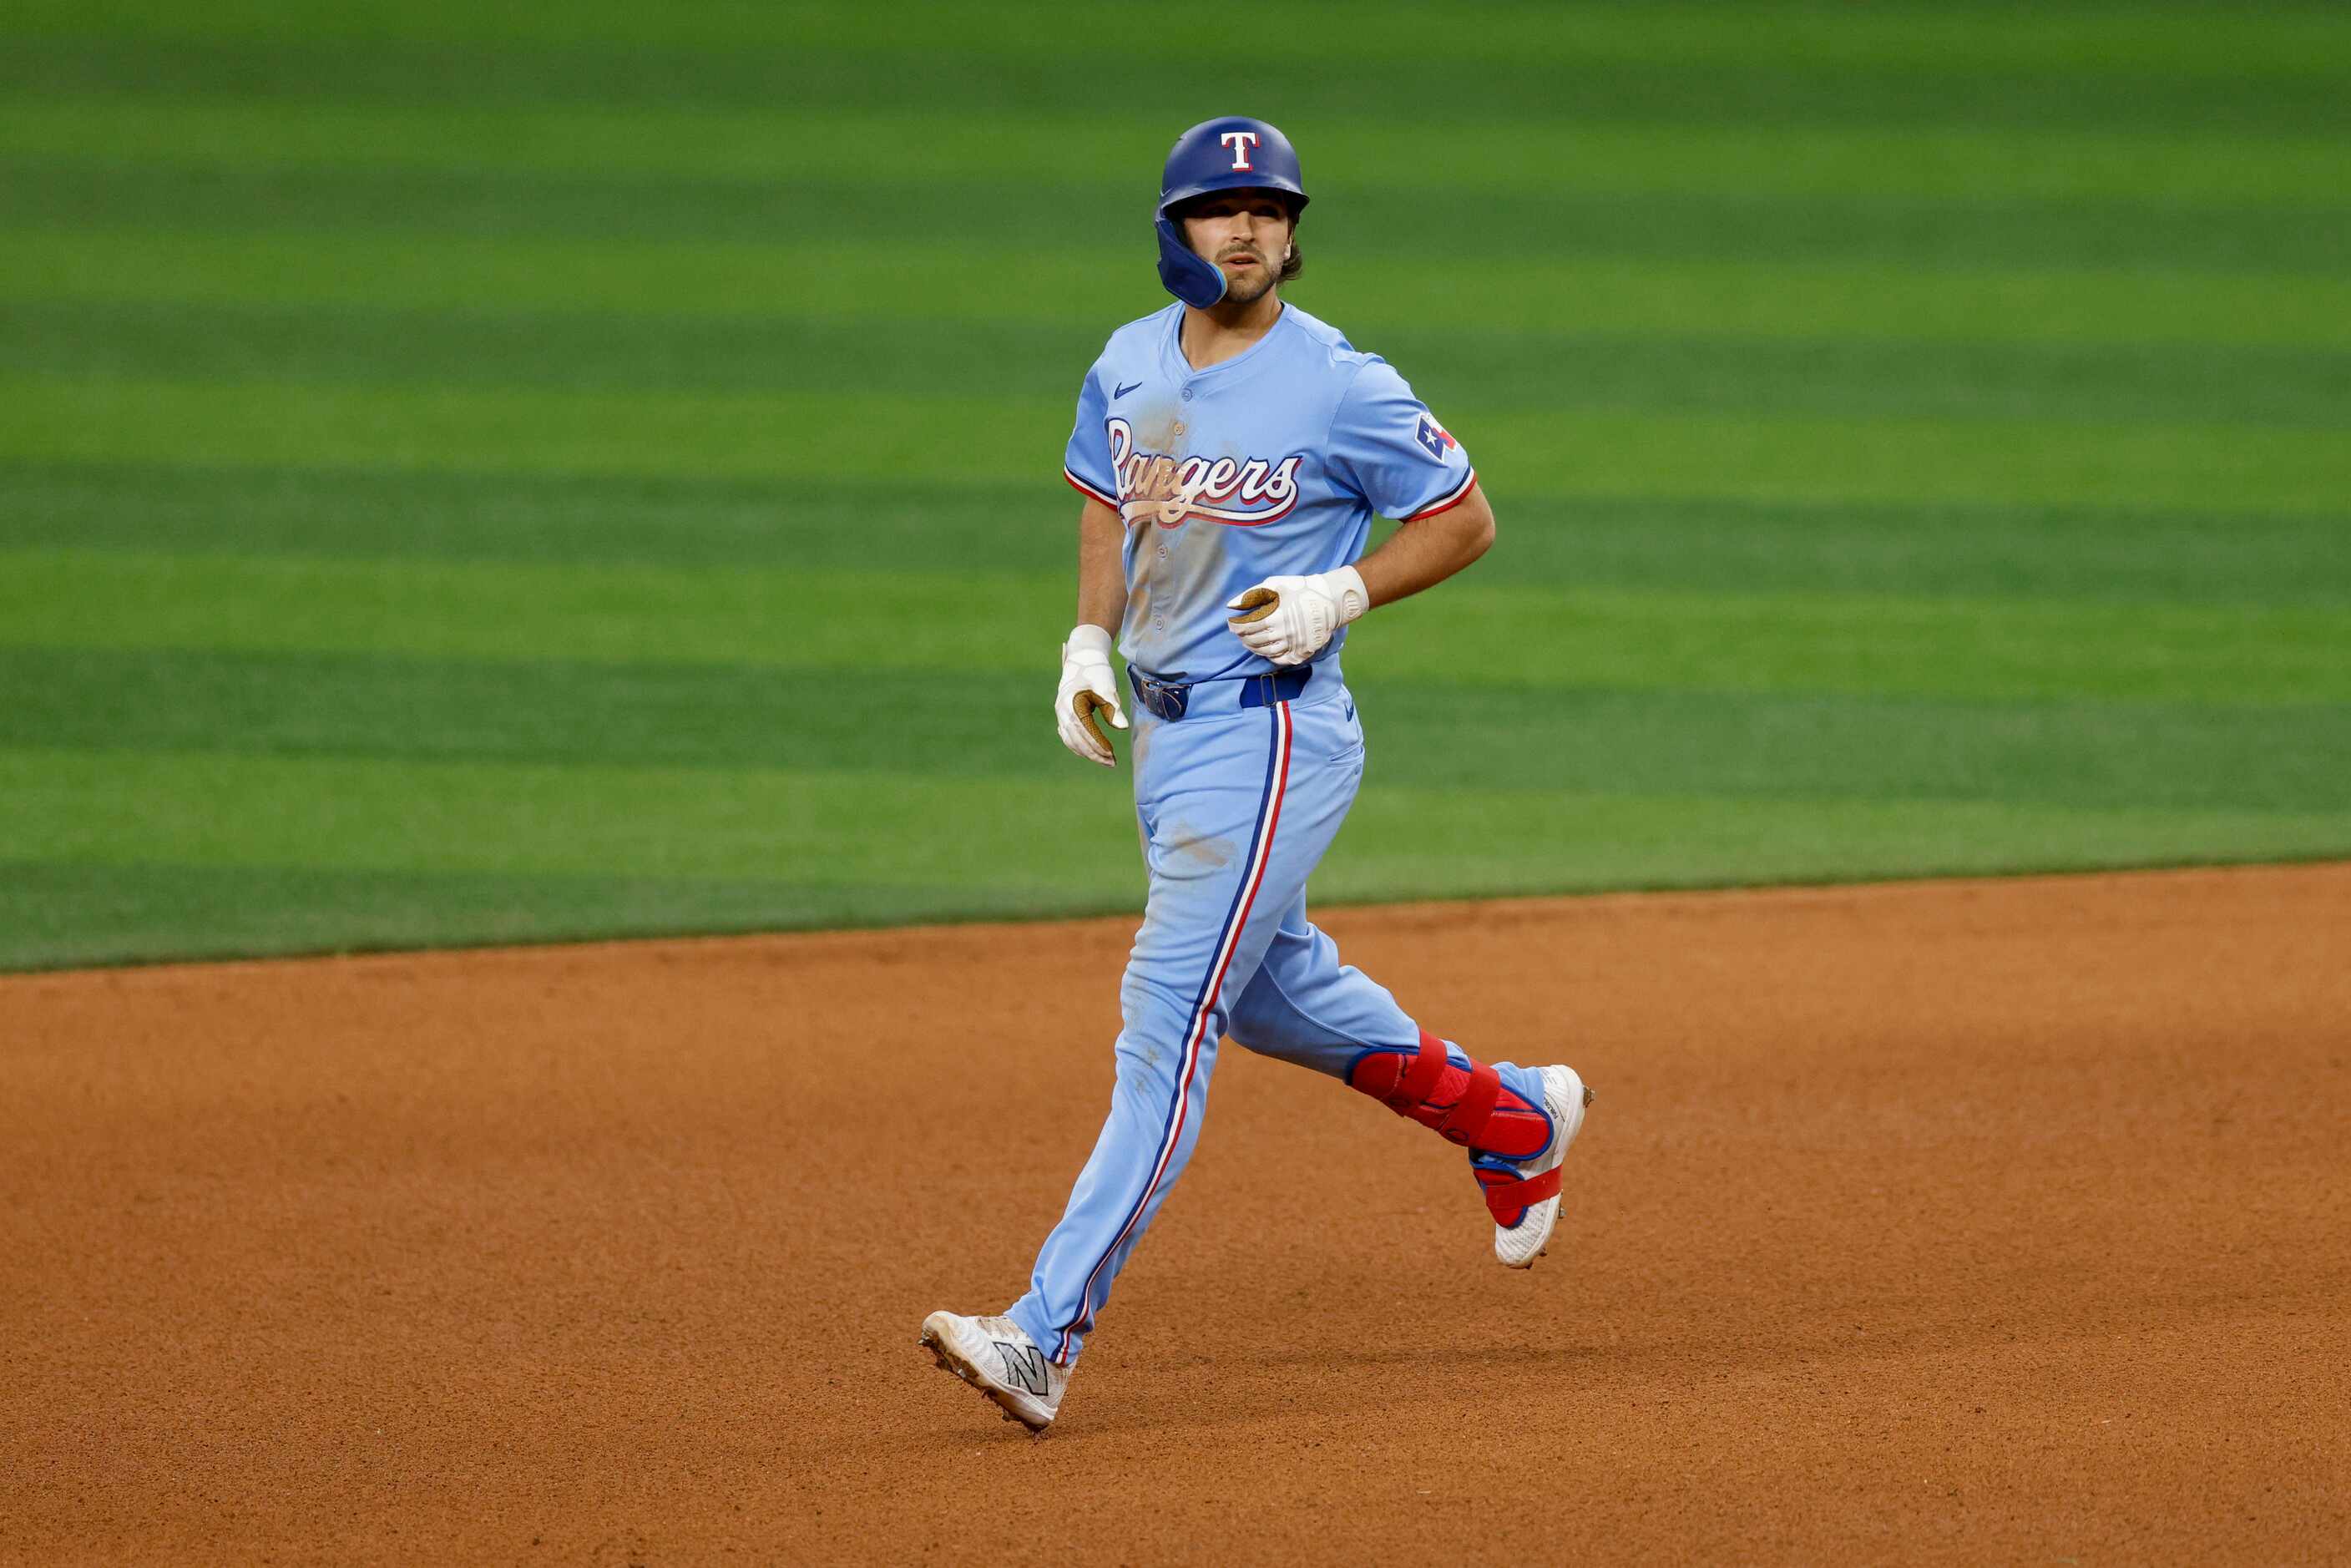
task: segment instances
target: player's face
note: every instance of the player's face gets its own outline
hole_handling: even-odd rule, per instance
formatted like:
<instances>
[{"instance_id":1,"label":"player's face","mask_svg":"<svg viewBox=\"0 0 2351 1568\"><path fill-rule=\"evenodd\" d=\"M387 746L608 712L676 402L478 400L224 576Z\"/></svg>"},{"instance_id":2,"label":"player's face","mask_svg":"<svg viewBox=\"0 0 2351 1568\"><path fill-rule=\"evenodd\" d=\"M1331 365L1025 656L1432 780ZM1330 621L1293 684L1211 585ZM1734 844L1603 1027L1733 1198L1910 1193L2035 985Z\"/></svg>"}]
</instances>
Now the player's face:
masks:
<instances>
[{"instance_id":1,"label":"player's face","mask_svg":"<svg viewBox=\"0 0 2351 1568\"><path fill-rule=\"evenodd\" d=\"M1196 253L1217 266L1226 277L1228 302L1247 305L1273 288L1287 256L1292 227L1288 206L1271 193L1242 190L1212 194L1193 204L1183 214L1186 240Z\"/></svg>"}]
</instances>

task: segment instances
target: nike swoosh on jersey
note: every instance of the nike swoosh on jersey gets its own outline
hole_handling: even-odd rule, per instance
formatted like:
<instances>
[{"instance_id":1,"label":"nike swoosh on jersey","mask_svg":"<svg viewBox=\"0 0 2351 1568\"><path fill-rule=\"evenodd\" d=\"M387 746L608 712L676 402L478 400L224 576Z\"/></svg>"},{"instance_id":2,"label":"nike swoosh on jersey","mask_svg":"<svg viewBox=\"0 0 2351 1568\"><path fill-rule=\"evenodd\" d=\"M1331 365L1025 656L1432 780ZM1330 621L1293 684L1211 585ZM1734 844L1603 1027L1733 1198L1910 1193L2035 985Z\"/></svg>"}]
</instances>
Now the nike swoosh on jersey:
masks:
<instances>
[{"instance_id":1,"label":"nike swoosh on jersey","mask_svg":"<svg viewBox=\"0 0 2351 1568\"><path fill-rule=\"evenodd\" d=\"M1122 398L1144 383L1140 381L1116 388L1113 395L1113 401Z\"/></svg>"}]
</instances>

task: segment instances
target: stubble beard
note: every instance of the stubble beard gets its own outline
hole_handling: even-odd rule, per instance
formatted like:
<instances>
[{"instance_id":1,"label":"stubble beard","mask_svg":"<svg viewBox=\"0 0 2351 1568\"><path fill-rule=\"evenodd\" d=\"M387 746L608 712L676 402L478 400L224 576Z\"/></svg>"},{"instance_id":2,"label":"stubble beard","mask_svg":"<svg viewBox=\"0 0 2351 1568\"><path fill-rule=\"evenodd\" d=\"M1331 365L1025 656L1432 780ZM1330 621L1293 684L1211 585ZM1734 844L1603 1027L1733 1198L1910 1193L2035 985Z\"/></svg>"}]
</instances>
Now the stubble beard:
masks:
<instances>
[{"instance_id":1,"label":"stubble beard","mask_svg":"<svg viewBox=\"0 0 2351 1568\"><path fill-rule=\"evenodd\" d=\"M1251 277L1247 275L1238 278L1231 273L1226 270L1227 303L1244 306L1253 304L1272 289L1280 282L1276 271L1260 256Z\"/></svg>"}]
</instances>

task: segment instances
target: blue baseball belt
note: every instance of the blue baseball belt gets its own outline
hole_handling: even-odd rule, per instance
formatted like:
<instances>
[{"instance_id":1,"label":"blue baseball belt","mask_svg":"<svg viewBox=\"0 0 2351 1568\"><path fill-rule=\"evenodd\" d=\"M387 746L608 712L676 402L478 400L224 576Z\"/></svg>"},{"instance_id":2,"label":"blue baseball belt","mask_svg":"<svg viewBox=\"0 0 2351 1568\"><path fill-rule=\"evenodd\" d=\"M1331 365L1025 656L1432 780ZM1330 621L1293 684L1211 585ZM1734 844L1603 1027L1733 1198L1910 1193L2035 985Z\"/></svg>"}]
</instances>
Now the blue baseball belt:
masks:
<instances>
[{"instance_id":1,"label":"blue baseball belt","mask_svg":"<svg viewBox=\"0 0 2351 1568\"><path fill-rule=\"evenodd\" d=\"M1212 712L1225 712L1260 707L1295 699L1311 680L1313 665L1298 665L1255 675L1214 677L1194 682L1171 680L1150 674L1130 664L1126 669L1137 703L1145 710L1165 721ZM1198 706L1193 706L1196 693L1203 697Z\"/></svg>"}]
</instances>

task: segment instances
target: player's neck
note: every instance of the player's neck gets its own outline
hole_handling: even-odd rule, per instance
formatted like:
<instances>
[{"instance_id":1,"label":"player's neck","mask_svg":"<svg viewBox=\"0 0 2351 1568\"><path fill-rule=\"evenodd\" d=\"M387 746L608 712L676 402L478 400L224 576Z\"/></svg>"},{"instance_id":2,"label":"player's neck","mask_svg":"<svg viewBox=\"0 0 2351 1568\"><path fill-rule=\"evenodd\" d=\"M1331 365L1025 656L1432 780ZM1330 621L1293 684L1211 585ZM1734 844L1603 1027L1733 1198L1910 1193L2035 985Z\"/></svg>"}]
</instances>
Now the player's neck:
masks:
<instances>
[{"instance_id":1,"label":"player's neck","mask_svg":"<svg viewBox=\"0 0 2351 1568\"><path fill-rule=\"evenodd\" d=\"M1276 288L1244 305L1226 302L1206 308L1186 305L1179 342L1187 362L1196 371L1238 356L1263 338L1278 320L1283 308Z\"/></svg>"}]
</instances>

